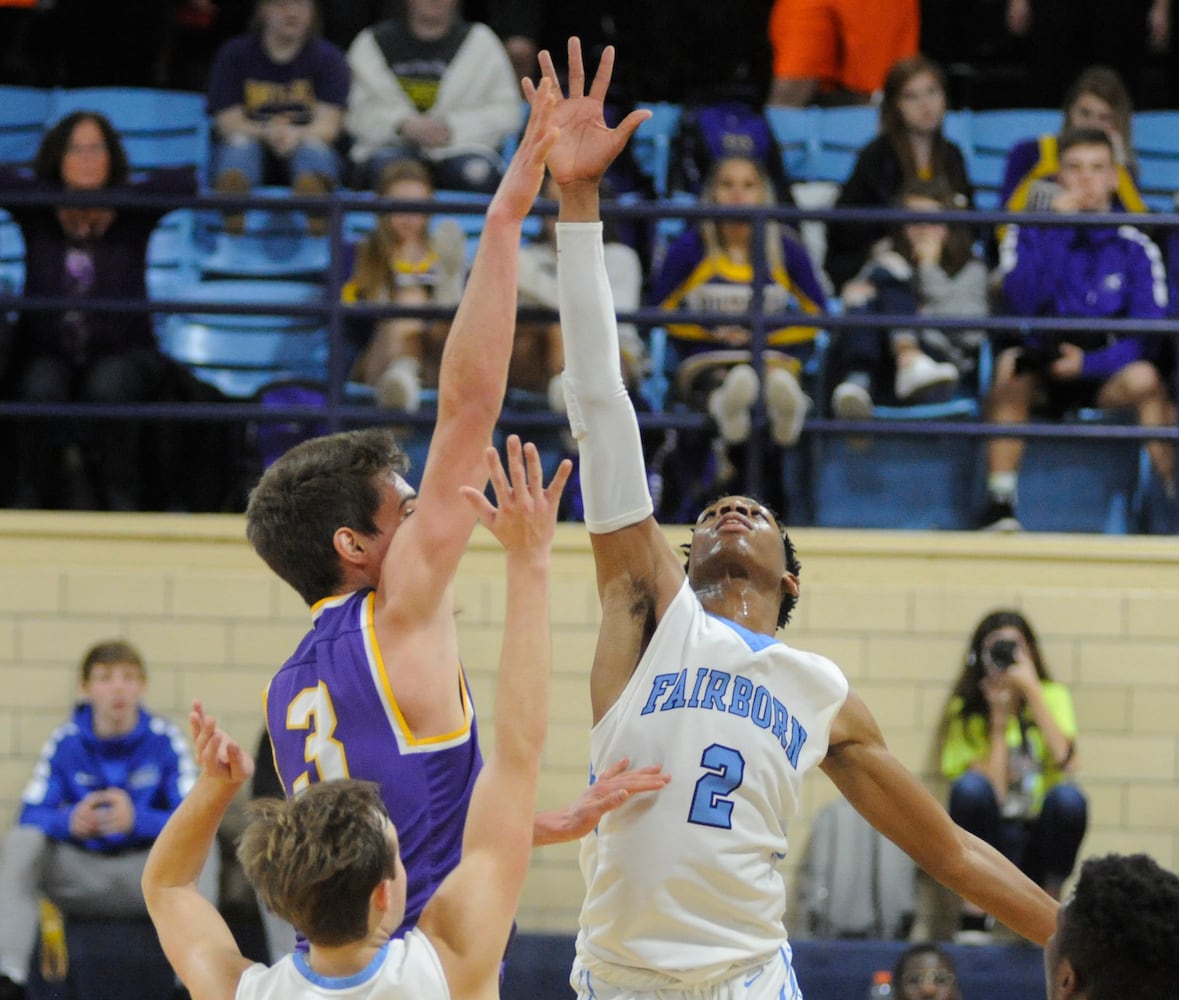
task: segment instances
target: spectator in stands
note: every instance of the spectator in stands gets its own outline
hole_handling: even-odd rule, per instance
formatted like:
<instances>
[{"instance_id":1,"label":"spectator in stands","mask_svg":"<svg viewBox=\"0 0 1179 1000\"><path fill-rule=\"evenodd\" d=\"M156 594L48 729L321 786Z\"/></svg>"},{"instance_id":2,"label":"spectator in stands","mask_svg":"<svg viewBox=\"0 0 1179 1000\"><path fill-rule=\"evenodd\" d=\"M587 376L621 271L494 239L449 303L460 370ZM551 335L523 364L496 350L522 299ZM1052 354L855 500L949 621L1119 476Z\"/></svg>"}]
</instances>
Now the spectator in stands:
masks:
<instances>
[{"instance_id":1,"label":"spectator in stands","mask_svg":"<svg viewBox=\"0 0 1179 1000\"><path fill-rule=\"evenodd\" d=\"M550 320L522 320L517 324L508 386L545 394L553 411L566 412L561 380L564 359L559 322L555 316ZM521 307L558 310L557 287L556 215L544 215L538 238L521 245L518 280L518 302ZM609 238L605 244L605 260L616 312L630 312L639 308L643 276L638 255L632 248ZM624 382L633 397L646 370L646 350L634 324L619 324ZM551 176L542 190L542 197L555 202L560 194Z\"/></svg>"},{"instance_id":2,"label":"spectator in stands","mask_svg":"<svg viewBox=\"0 0 1179 1000\"><path fill-rule=\"evenodd\" d=\"M1103 327L1105 319L1164 319L1168 301L1165 272L1159 249L1146 234L1129 225L1096 227L1079 224L1059 227L1009 226L1000 251L1003 294L1012 315L1092 319L1092 331L1061 334L1029 334L1020 345L1007 347L998 357L987 406L990 421L1006 424L1025 423L1034 409L1057 416L1077 407L1134 408L1141 426L1166 426L1175 424L1175 408L1157 366L1161 351L1154 338L1134 333L1114 333ZM1079 128L1060 139L1059 191L1050 204L1054 211L1067 214L1110 212L1118 180L1113 145L1105 131ZM1020 530L1016 512L1018 470L1024 448L1021 438L1002 438L988 442L988 504L981 525L990 530ZM1152 441L1146 445L1162 482L1174 491L1175 449L1170 442Z\"/></svg>"},{"instance_id":3,"label":"spectator in stands","mask_svg":"<svg viewBox=\"0 0 1179 1000\"><path fill-rule=\"evenodd\" d=\"M750 438L752 409L763 389L773 443L786 448L797 443L811 402L799 383L802 367L812 352L817 331L814 322L824 313L824 293L802 241L772 220L766 221L764 246L753 245L753 222L742 218L705 219L685 232L670 246L653 282L653 300L663 309L733 314L733 322L711 325L668 319L667 331L675 354L671 399L712 416L719 438L717 450L727 471L717 476L722 481L734 473L726 446L741 446ZM775 205L772 185L759 160L732 155L715 162L701 197L701 204L746 208ZM756 268L764 266L765 282L758 290L764 314L795 312L800 322L766 330L760 366L754 356L748 315L754 302ZM707 466L707 457L691 457L687 442L678 457L697 471ZM713 494L724 483L717 481L706 486ZM684 492L688 504L704 499Z\"/></svg>"},{"instance_id":4,"label":"spectator in stands","mask_svg":"<svg viewBox=\"0 0 1179 1000\"><path fill-rule=\"evenodd\" d=\"M6 837L0 875L0 996L7 1000L23 998L40 917L39 899L44 894L69 917L119 919L148 917L139 882L151 845L196 778L195 766L183 734L170 720L150 714L141 704L147 683L142 657L132 645L118 639L96 644L83 658L80 673L80 700L70 720L52 734L24 791L18 824ZM218 865L212 860L204 869L199 885L208 899L215 900Z\"/></svg>"},{"instance_id":5,"label":"spectator in stands","mask_svg":"<svg viewBox=\"0 0 1179 1000\"><path fill-rule=\"evenodd\" d=\"M1044 958L1048 1000L1116 1000L1132 994L1135 1000L1168 1000L1175 995L1175 985L1179 978L1179 878L1146 855L1109 855L1084 861L1073 893L1058 913L1057 928L1046 944Z\"/></svg>"},{"instance_id":6,"label":"spectator in stands","mask_svg":"<svg viewBox=\"0 0 1179 1000\"><path fill-rule=\"evenodd\" d=\"M465 237L455 220L443 220L432 227L428 213L395 210L383 213L358 248L352 276L342 290L344 301L458 307L466 276ZM422 385L436 389L442 349L449 327L449 320L406 316L378 319L371 326L364 320L366 344L357 363L356 374L361 382L375 387L378 405L414 413L419 408ZM418 161L404 160L387 164L376 190L380 197L423 202L434 197L435 191L429 170Z\"/></svg>"},{"instance_id":7,"label":"spectator in stands","mask_svg":"<svg viewBox=\"0 0 1179 1000\"><path fill-rule=\"evenodd\" d=\"M920 7L917 0L895 0L889 4L873 0L775 0L768 27L773 53L773 79L768 102L772 104L802 107L815 102L834 104L868 103L886 84L886 75L893 63L917 55L920 30Z\"/></svg>"},{"instance_id":8,"label":"spectator in stands","mask_svg":"<svg viewBox=\"0 0 1179 1000\"><path fill-rule=\"evenodd\" d=\"M219 139L215 152L214 186L221 193L244 193L262 183L290 183L297 195L324 195L341 180L342 159L334 147L340 136L349 87L349 68L341 50L316 35L316 0L258 0L256 11L257 30L230 40L219 51L210 74L207 105ZM227 213L224 225L229 232L242 232L244 212ZM310 216L309 229L322 235L327 219L319 214Z\"/></svg>"},{"instance_id":9,"label":"spectator in stands","mask_svg":"<svg viewBox=\"0 0 1179 1000\"><path fill-rule=\"evenodd\" d=\"M1116 184L1110 207L1115 211L1144 212L1148 210L1137 188L1133 172L1132 111L1130 96L1122 80L1116 72L1104 66L1092 66L1078 76L1065 95L1061 133L1079 129L1098 129L1108 135L1114 154L1116 173ZM1058 177L1060 166L1059 136L1049 134L1020 141L1011 149L1005 165L999 200L1004 207L1013 211L1051 211L1053 199L1061 192Z\"/></svg>"},{"instance_id":10,"label":"spectator in stands","mask_svg":"<svg viewBox=\"0 0 1179 1000\"><path fill-rule=\"evenodd\" d=\"M85 306L89 299L143 301L147 299L145 274L148 239L167 207L116 210L93 204L62 206L7 206L22 231L26 250L26 295L64 297L77 303L73 308L25 312L16 325L6 379L12 396L23 402L134 403L157 400L165 395L170 366L156 346L150 315L146 312L90 311ZM43 424L22 424L16 431L15 507L31 508L49 505L100 506L116 510L141 510L144 494L140 424L124 421L99 420L92 429L71 427L63 433L46 434ZM179 197L196 193L196 176L191 168L158 169L132 182L122 140L108 120L96 111L77 111L66 116L47 131L38 150L31 178L11 168L0 168L0 205L8 193L112 190ZM69 498L54 489L65 442L83 436L98 447L95 472L102 495L96 500L80 492Z\"/></svg>"},{"instance_id":11,"label":"spectator in stands","mask_svg":"<svg viewBox=\"0 0 1179 1000\"><path fill-rule=\"evenodd\" d=\"M955 822L999 850L1055 899L1060 899L1062 885L1072 871L1087 824L1087 801L1075 783L1077 726L1071 694L1063 684L1053 681L1043 660L1037 636L1023 614L1014 610L997 610L986 615L973 631L963 668L950 697L940 730L941 771L952 783L948 811ZM974 907L964 903L961 920L962 939L967 942L987 929L986 917Z\"/></svg>"},{"instance_id":12,"label":"spectator in stands","mask_svg":"<svg viewBox=\"0 0 1179 1000\"><path fill-rule=\"evenodd\" d=\"M500 150L521 125L522 96L503 45L487 25L467 22L460 17L458 0L406 0L406 14L360 32L347 53L354 77L348 103L347 128L353 138L352 159L372 182L392 160L421 157L432 165L438 187L486 193L493 193L503 172Z\"/></svg>"},{"instance_id":13,"label":"spectator in stands","mask_svg":"<svg viewBox=\"0 0 1179 1000\"><path fill-rule=\"evenodd\" d=\"M898 958L894 967L892 983L898 1000L963 1000L959 986L956 966L953 959L945 949L933 942L924 942L911 945Z\"/></svg>"},{"instance_id":14,"label":"spectator in stands","mask_svg":"<svg viewBox=\"0 0 1179 1000\"><path fill-rule=\"evenodd\" d=\"M836 207L859 208L891 206L906 182L919 179L942 181L954 195L954 207L967 208L973 204L973 191L961 149L945 137L942 130L946 111L946 89L944 73L939 66L923 56L913 56L894 64L886 76L880 112L880 132L858 153L855 164L836 201ZM890 235L888 223L844 223L830 223L827 228L826 272L837 290L861 270L876 242Z\"/></svg>"},{"instance_id":15,"label":"spectator in stands","mask_svg":"<svg viewBox=\"0 0 1179 1000\"><path fill-rule=\"evenodd\" d=\"M893 236L876 244L862 272L843 287L842 300L846 309L892 315L982 317L988 313L986 264L974 253L972 230L968 225L907 221L895 225ZM839 380L832 397L833 412L842 419L868 419L875 401L891 405L940 401L950 396L959 382L976 370L978 350L985 336L981 330L900 329L888 331L849 329L839 331L834 340L830 365ZM914 212L937 212L955 207L956 195L943 180L911 180L905 183L897 205Z\"/></svg>"}]
</instances>

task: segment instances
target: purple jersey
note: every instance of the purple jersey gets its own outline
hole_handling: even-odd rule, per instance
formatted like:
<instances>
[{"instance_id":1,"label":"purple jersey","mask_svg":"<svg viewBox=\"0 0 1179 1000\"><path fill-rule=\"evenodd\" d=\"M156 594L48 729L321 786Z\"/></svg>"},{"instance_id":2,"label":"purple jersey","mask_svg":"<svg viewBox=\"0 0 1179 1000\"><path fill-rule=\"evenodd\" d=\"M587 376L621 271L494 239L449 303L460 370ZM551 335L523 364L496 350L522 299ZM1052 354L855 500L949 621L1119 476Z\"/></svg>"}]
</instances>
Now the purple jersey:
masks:
<instances>
[{"instance_id":1,"label":"purple jersey","mask_svg":"<svg viewBox=\"0 0 1179 1000\"><path fill-rule=\"evenodd\" d=\"M445 876L458 864L471 792L482 764L473 705L460 667L454 665L457 693L464 705L466 724L457 732L418 740L409 729L394 696L373 628L374 593L368 589L318 602L313 608L314 627L269 685L266 694L266 718L278 773L288 796L319 780L350 778L376 782L398 836L408 878L406 913L395 937L416 925L422 909Z\"/></svg>"}]
</instances>

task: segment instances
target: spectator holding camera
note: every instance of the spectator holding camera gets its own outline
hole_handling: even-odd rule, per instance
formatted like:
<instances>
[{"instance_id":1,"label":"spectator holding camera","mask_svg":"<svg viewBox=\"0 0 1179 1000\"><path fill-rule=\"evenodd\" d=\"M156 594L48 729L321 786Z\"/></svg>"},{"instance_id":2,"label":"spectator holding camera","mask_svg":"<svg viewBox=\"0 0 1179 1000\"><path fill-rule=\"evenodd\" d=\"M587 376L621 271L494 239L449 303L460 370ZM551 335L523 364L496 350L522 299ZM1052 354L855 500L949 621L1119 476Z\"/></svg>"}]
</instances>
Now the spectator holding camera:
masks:
<instances>
[{"instance_id":1,"label":"spectator holding camera","mask_svg":"<svg viewBox=\"0 0 1179 1000\"><path fill-rule=\"evenodd\" d=\"M1159 367L1163 345L1160 338L1129 332L1113 332L1104 325L1108 319L1161 320L1166 314L1168 299L1165 270L1159 249L1145 233L1130 225L1091 225L1080 223L1060 226L1011 225L1005 234L1000 253L1002 289L1009 312L1020 316L1092 319L1092 330L1062 334L1034 332L998 354L987 404L989 421L1005 424L1025 423L1033 410L1057 417L1079 407L1134 408L1140 426L1165 426L1175 423L1175 410ZM1065 134L1060 141L1059 193L1052 199L1051 210L1064 214L1109 213L1118 179L1113 147L1106 132L1095 129L1079 129ZM1018 470L1024 447L1020 438L998 438L988 442L988 505L980 524L986 530L1019 531L1016 509ZM1170 442L1152 441L1146 445L1162 482L1174 489L1174 447Z\"/></svg>"},{"instance_id":2,"label":"spectator holding camera","mask_svg":"<svg viewBox=\"0 0 1179 1000\"><path fill-rule=\"evenodd\" d=\"M1087 823L1087 799L1072 780L1077 768L1075 711L1069 690L1051 679L1043 660L1037 638L1027 619L1016 610L996 610L984 616L973 632L963 669L951 693L940 731L941 773L952 782L948 813L956 823L997 849L1055 898L1061 898L1061 887L1073 869ZM963 903L960 934L964 941L988 930L982 912Z\"/></svg>"}]
</instances>

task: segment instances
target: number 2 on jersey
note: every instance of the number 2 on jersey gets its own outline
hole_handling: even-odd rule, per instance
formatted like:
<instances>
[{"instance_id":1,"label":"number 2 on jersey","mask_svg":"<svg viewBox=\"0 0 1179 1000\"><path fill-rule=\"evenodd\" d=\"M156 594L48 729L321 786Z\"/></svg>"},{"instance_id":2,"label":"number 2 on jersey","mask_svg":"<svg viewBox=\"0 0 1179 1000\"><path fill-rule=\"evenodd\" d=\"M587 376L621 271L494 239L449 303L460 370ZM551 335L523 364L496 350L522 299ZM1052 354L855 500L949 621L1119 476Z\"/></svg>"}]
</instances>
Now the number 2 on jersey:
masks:
<instances>
[{"instance_id":1,"label":"number 2 on jersey","mask_svg":"<svg viewBox=\"0 0 1179 1000\"><path fill-rule=\"evenodd\" d=\"M734 803L726 797L742 784L745 764L743 757L736 749L713 743L702 753L701 764L708 772L697 781L689 813L688 822L731 830L731 815Z\"/></svg>"}]
</instances>

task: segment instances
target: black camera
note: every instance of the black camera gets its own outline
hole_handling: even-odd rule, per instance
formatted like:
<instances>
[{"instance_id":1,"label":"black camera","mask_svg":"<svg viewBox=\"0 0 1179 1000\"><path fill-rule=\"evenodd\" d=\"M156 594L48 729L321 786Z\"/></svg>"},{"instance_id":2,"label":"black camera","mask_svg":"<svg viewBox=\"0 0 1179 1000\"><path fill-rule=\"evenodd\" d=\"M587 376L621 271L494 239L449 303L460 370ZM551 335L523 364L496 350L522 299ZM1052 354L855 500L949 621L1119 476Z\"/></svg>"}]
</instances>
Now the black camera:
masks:
<instances>
[{"instance_id":1,"label":"black camera","mask_svg":"<svg viewBox=\"0 0 1179 1000\"><path fill-rule=\"evenodd\" d=\"M998 639L983 650L983 659L986 664L999 671L1003 671L1009 668L1016 660L1017 644L1015 640L1007 639Z\"/></svg>"}]
</instances>

